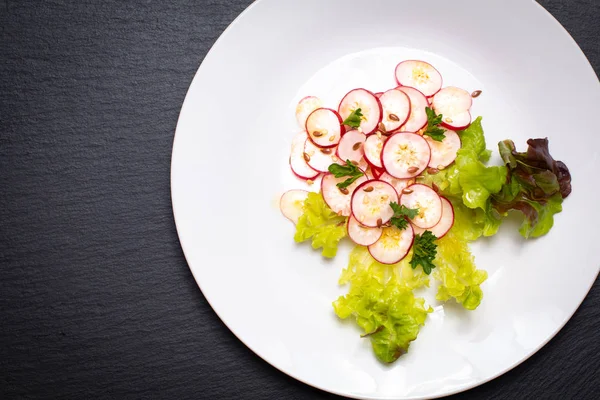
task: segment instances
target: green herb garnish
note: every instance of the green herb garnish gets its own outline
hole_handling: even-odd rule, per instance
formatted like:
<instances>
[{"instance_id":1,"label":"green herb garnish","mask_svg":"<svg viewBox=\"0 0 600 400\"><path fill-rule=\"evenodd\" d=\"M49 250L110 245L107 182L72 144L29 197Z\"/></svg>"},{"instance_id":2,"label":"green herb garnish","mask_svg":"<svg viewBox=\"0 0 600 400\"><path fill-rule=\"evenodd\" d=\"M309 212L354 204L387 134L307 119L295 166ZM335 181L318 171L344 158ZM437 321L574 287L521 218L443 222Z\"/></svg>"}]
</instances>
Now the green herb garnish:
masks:
<instances>
[{"instance_id":1,"label":"green herb garnish","mask_svg":"<svg viewBox=\"0 0 600 400\"><path fill-rule=\"evenodd\" d=\"M426 107L426 112L428 120L426 132L425 130L424 135L430 136L433 140L442 142L441 141L445 138L444 129L440 128L439 125L442 121L442 114L437 115L433 109Z\"/></svg>"},{"instance_id":2,"label":"green herb garnish","mask_svg":"<svg viewBox=\"0 0 600 400\"><path fill-rule=\"evenodd\" d=\"M412 260L410 262L411 267L414 269L419 265L421 265L424 272L429 275L435 266L433 262L437 254L437 244L433 242L438 238L430 231L426 231L421 234L415 235L413 247L414 251Z\"/></svg>"},{"instance_id":3,"label":"green herb garnish","mask_svg":"<svg viewBox=\"0 0 600 400\"><path fill-rule=\"evenodd\" d=\"M362 119L363 115L361 111L361 108L356 108L358 109L353 110L349 116L343 121L343 124L347 125L353 128L357 128L360 126Z\"/></svg>"},{"instance_id":4,"label":"green herb garnish","mask_svg":"<svg viewBox=\"0 0 600 400\"><path fill-rule=\"evenodd\" d=\"M408 225L408 220L405 218L413 219L418 213L419 209L411 209L403 205L400 205L394 202L391 202L390 205L394 212L394 216L390 220L391 225L395 226L400 230L404 230Z\"/></svg>"},{"instance_id":5,"label":"green herb garnish","mask_svg":"<svg viewBox=\"0 0 600 400\"><path fill-rule=\"evenodd\" d=\"M363 172L354 164L350 160L346 160L346 165L335 164L331 164L328 168L329 172L333 174L337 178L345 177L348 176L349 178L344 181L337 184L336 186L341 189L346 188L356 181L359 177L363 176Z\"/></svg>"}]
</instances>

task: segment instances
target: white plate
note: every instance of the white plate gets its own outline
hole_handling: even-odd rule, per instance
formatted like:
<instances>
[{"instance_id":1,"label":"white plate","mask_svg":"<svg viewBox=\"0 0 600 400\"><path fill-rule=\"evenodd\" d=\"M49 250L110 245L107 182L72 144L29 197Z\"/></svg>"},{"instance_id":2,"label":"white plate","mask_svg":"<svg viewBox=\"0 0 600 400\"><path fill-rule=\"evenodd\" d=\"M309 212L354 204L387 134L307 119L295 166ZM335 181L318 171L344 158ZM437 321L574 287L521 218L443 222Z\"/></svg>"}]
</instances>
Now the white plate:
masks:
<instances>
[{"instance_id":1,"label":"white plate","mask_svg":"<svg viewBox=\"0 0 600 400\"><path fill-rule=\"evenodd\" d=\"M576 310L596 278L600 264L597 241L600 153L600 137L594 129L600 105L600 85L591 67L569 34L536 2L519 0L419 2L415 1L313 0L296 1L260 0L243 13L218 40L198 70L183 105L175 138L172 162L172 198L178 232L190 269L211 306L237 337L267 362L297 379L327 391L357 398L430 398L465 390L498 376L529 357L555 335ZM573 190L549 235L538 240L522 241L514 224L506 223L495 238L478 241L474 247L478 266L489 271L483 303L474 313L453 306L437 307L407 354L390 367L377 362L367 341L361 339L354 325L337 320L330 303L347 290L335 284L347 261L345 247L333 262L326 262L310 246L293 244L294 226L280 214L276 202L284 189L299 186L288 169L289 146L296 130L294 107L299 98L311 94L322 96L333 108L348 89L365 86L379 91L393 86L393 65L406 57L429 60L441 71L446 83L483 91L472 111L483 116L489 149L502 139L511 138L524 150L526 138L549 136L552 154L567 163L573 176Z\"/></svg>"}]
</instances>

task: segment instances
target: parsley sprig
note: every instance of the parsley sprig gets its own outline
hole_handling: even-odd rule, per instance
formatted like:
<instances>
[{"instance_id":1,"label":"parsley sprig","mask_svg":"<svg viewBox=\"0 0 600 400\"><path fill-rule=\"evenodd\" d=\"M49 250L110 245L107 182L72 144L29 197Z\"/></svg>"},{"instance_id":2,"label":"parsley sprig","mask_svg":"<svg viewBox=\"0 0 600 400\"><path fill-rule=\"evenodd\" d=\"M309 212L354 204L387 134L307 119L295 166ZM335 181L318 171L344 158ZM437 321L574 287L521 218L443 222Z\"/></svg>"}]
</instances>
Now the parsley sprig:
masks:
<instances>
[{"instance_id":1,"label":"parsley sprig","mask_svg":"<svg viewBox=\"0 0 600 400\"><path fill-rule=\"evenodd\" d=\"M437 254L437 244L433 242L438 238L430 231L426 231L421 234L415 235L413 247L414 251L412 260L410 262L411 267L414 269L420 264L424 272L428 275L431 273L432 269L436 267L433 262Z\"/></svg>"},{"instance_id":2,"label":"parsley sprig","mask_svg":"<svg viewBox=\"0 0 600 400\"><path fill-rule=\"evenodd\" d=\"M426 107L426 112L428 120L426 132L425 130L424 135L430 136L433 140L442 142L441 141L445 138L444 129L440 128L439 126L443 118L442 114L437 115L433 109Z\"/></svg>"},{"instance_id":3,"label":"parsley sprig","mask_svg":"<svg viewBox=\"0 0 600 400\"><path fill-rule=\"evenodd\" d=\"M361 123L363 115L361 111L361 108L354 109L351 113L343 122L344 125L347 125L355 129L359 127Z\"/></svg>"},{"instance_id":4,"label":"parsley sprig","mask_svg":"<svg viewBox=\"0 0 600 400\"><path fill-rule=\"evenodd\" d=\"M363 172L355 165L349 160L346 160L345 165L335 164L331 164L328 168L329 172L333 174L337 178L345 177L348 176L349 178L344 181L337 184L337 187L341 189L349 186L359 178L363 176Z\"/></svg>"},{"instance_id":5,"label":"parsley sprig","mask_svg":"<svg viewBox=\"0 0 600 400\"><path fill-rule=\"evenodd\" d=\"M411 209L403 205L400 205L394 202L391 202L390 205L394 212L394 216L390 220L391 225L396 227L400 230L404 230L408 226L408 222L407 218L411 219L415 217L418 213L419 209Z\"/></svg>"}]
</instances>

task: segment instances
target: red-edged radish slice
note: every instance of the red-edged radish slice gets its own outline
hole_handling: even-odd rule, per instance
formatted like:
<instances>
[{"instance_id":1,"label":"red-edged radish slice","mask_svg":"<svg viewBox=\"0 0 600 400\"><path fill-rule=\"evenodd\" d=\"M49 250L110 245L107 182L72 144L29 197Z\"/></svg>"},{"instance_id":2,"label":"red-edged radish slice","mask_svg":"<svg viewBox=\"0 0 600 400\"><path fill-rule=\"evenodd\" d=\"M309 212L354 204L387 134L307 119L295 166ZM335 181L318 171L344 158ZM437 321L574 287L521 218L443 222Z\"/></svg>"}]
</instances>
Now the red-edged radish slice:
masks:
<instances>
[{"instance_id":1,"label":"red-edged radish slice","mask_svg":"<svg viewBox=\"0 0 600 400\"><path fill-rule=\"evenodd\" d=\"M371 166L372 172L373 177L376 179L380 179L380 177L386 172L384 171L386 170L377 168L378 167Z\"/></svg>"},{"instance_id":2,"label":"red-edged radish slice","mask_svg":"<svg viewBox=\"0 0 600 400\"><path fill-rule=\"evenodd\" d=\"M377 92L373 94L378 98L382 97L380 96L383 95L383 92Z\"/></svg>"},{"instance_id":3,"label":"red-edged radish slice","mask_svg":"<svg viewBox=\"0 0 600 400\"><path fill-rule=\"evenodd\" d=\"M368 250L372 257L380 263L385 264L394 264L402 260L409 252L414 240L414 233L412 228L409 224L406 229L400 230L394 226L383 228L382 236L378 241L368 247Z\"/></svg>"},{"instance_id":4,"label":"red-edged radish slice","mask_svg":"<svg viewBox=\"0 0 600 400\"><path fill-rule=\"evenodd\" d=\"M434 96L432 105L437 114L442 114L442 124L450 129L459 130L466 128L471 122L471 117L470 110L472 103L472 98L470 93L463 89L455 87L446 87L441 90Z\"/></svg>"},{"instance_id":5,"label":"red-edged radish slice","mask_svg":"<svg viewBox=\"0 0 600 400\"><path fill-rule=\"evenodd\" d=\"M432 228L426 229L418 227L415 224L413 227L415 234L421 234L428 230L430 231L438 238L445 236L447 232L451 229L454 223L454 210L452 205L450 201L445 198L440 196L442 204L442 215L440 221L434 226Z\"/></svg>"},{"instance_id":6,"label":"red-edged radish slice","mask_svg":"<svg viewBox=\"0 0 600 400\"><path fill-rule=\"evenodd\" d=\"M285 192L281 197L280 200L280 208L283 215L295 224L297 224L298 220L303 213L303 206L309 192L305 190L296 189Z\"/></svg>"},{"instance_id":7,"label":"red-edged radish slice","mask_svg":"<svg viewBox=\"0 0 600 400\"><path fill-rule=\"evenodd\" d=\"M399 197L402 193L402 190L411 185L415 183L415 179L399 179L392 176L385 172L377 179L385 181L391 184L395 189Z\"/></svg>"},{"instance_id":8,"label":"red-edged radish slice","mask_svg":"<svg viewBox=\"0 0 600 400\"><path fill-rule=\"evenodd\" d=\"M396 89L392 89L387 91L379 98L383 109L382 123L385 126L386 132L391 133L400 129L403 124L407 121L411 110L411 103L407 94L402 91Z\"/></svg>"},{"instance_id":9,"label":"red-edged radish slice","mask_svg":"<svg viewBox=\"0 0 600 400\"><path fill-rule=\"evenodd\" d=\"M339 142L341 137L345 131L341 117L336 111L326 108L318 108L309 115L306 121L306 131L310 140L316 145L324 148L335 147Z\"/></svg>"},{"instance_id":10,"label":"red-edged radish slice","mask_svg":"<svg viewBox=\"0 0 600 400\"><path fill-rule=\"evenodd\" d=\"M382 107L378 98L371 92L365 89L354 89L347 93L341 101L338 108L338 111L343 121L354 111L360 107L362 115L363 115L359 130L366 134L370 134L376 130L378 125L381 121L382 115Z\"/></svg>"},{"instance_id":11,"label":"red-edged radish slice","mask_svg":"<svg viewBox=\"0 0 600 400\"><path fill-rule=\"evenodd\" d=\"M305 180L314 179L319 175L319 172L309 166L306 160L304 150L307 137L306 132L300 132L293 138L289 162L293 173L300 178Z\"/></svg>"},{"instance_id":12,"label":"red-edged radish slice","mask_svg":"<svg viewBox=\"0 0 600 400\"><path fill-rule=\"evenodd\" d=\"M336 155L336 150L333 148L321 148L317 146L311 141L307 138L305 142L304 149L304 153L303 157L307 162L310 167L317 171L322 172L328 172L328 168L331 164L336 163L340 163Z\"/></svg>"},{"instance_id":13,"label":"red-edged radish slice","mask_svg":"<svg viewBox=\"0 0 600 400\"><path fill-rule=\"evenodd\" d=\"M363 159L364 151L363 147L366 139L366 135L356 130L353 130L346 132L340 141L337 150L337 157L344 162L347 160L353 161L359 163Z\"/></svg>"},{"instance_id":14,"label":"red-edged radish slice","mask_svg":"<svg viewBox=\"0 0 600 400\"><path fill-rule=\"evenodd\" d=\"M345 181L348 177L336 178L332 174L328 173L323 176L321 184L321 192L326 203L333 211L343 216L349 216L351 213L351 202L353 193L358 186L368 180L364 175L343 190L337 187L338 183Z\"/></svg>"},{"instance_id":15,"label":"red-edged radish slice","mask_svg":"<svg viewBox=\"0 0 600 400\"><path fill-rule=\"evenodd\" d=\"M418 227L426 229L431 228L437 224L441 219L442 213L442 204L440 196L430 187L422 184L413 184L404 189L400 197L400 204L412 209L418 209L418 214L410 221Z\"/></svg>"},{"instance_id":16,"label":"red-edged radish slice","mask_svg":"<svg viewBox=\"0 0 600 400\"><path fill-rule=\"evenodd\" d=\"M375 243L381 237L382 233L382 228L374 227L366 227L362 225L351 215L348 219L347 227L348 235L353 242L359 245L365 246L369 246Z\"/></svg>"},{"instance_id":17,"label":"red-edged radish slice","mask_svg":"<svg viewBox=\"0 0 600 400\"><path fill-rule=\"evenodd\" d=\"M440 90L442 86L442 76L432 65L426 62L417 60L407 60L398 64L395 70L396 79L399 85L412 87L418 90L426 96L432 96Z\"/></svg>"},{"instance_id":18,"label":"red-edged radish slice","mask_svg":"<svg viewBox=\"0 0 600 400\"><path fill-rule=\"evenodd\" d=\"M307 96L300 100L296 107L296 117L298 125L303 129L305 129L307 119L310 114L317 109L322 107L322 101L318 97L312 96Z\"/></svg>"},{"instance_id":19,"label":"red-edged radish slice","mask_svg":"<svg viewBox=\"0 0 600 400\"><path fill-rule=\"evenodd\" d=\"M427 115L425 109L429 104L426 97L420 92L418 90L411 87L407 87L402 86L400 87L396 88L409 96L411 107L410 114L408 119L402 128L403 131L412 132L416 132L422 128L427 124Z\"/></svg>"},{"instance_id":20,"label":"red-edged radish slice","mask_svg":"<svg viewBox=\"0 0 600 400\"><path fill-rule=\"evenodd\" d=\"M367 161L371 165L377 168L382 169L383 167L381 159L381 154L385 140L381 136L377 135L370 135L366 140L364 144L364 154Z\"/></svg>"},{"instance_id":21,"label":"red-edged radish slice","mask_svg":"<svg viewBox=\"0 0 600 400\"><path fill-rule=\"evenodd\" d=\"M394 214L393 209L388 205L392 202L398 202L398 196L395 190L389 183L379 180L371 180L363 183L357 187L352 196L351 206L352 214L362 225L369 227L380 227L391 219Z\"/></svg>"},{"instance_id":22,"label":"red-edged radish slice","mask_svg":"<svg viewBox=\"0 0 600 400\"><path fill-rule=\"evenodd\" d=\"M396 178L405 179L417 176L426 168L429 163L431 155L431 150L426 140L421 136L417 134L408 132L402 132L391 135L385 142L381 155L381 161L387 173Z\"/></svg>"},{"instance_id":23,"label":"red-edged radish slice","mask_svg":"<svg viewBox=\"0 0 600 400\"><path fill-rule=\"evenodd\" d=\"M456 158L458 150L461 148L461 141L459 136L455 131L449 130L444 130L445 138L441 141L434 140L429 136L423 136L430 146L431 152L431 158L428 166L432 168L443 169L452 163Z\"/></svg>"}]
</instances>

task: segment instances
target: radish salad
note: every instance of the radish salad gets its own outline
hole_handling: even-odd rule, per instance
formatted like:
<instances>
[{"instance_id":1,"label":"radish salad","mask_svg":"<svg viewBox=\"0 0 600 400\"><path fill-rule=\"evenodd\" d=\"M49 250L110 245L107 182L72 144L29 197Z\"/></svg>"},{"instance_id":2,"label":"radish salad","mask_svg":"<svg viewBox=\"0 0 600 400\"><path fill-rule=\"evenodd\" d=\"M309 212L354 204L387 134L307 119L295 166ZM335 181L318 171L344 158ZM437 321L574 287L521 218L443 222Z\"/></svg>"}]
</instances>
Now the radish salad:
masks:
<instances>
[{"instance_id":1,"label":"radish salad","mask_svg":"<svg viewBox=\"0 0 600 400\"><path fill-rule=\"evenodd\" d=\"M296 106L296 119L302 130L293 137L289 162L294 174L314 187L319 192L294 189L283 194L279 202L282 213L296 225L295 242L308 241L326 257L335 258L339 242L346 236L355 244L338 284L349 285L349 292L333 302L334 311L342 319L353 318L363 331L362 337L370 340L376 357L387 364L396 361L416 338L432 309L423 298L415 296L414 290L429 285L431 277L438 281L437 301L456 301L468 310L475 310L484 298L481 286L488 274L476 266L468 244L482 236L493 236L509 212L521 213L522 222L519 232L526 239L545 235L552 228L555 214L562 210L562 203L571 191L571 177L567 166L550 155L548 138L528 139L526 151L520 152L511 140L501 141L498 146L503 165L487 165L491 152L486 147L481 117L472 118L471 105L483 92L445 85L441 73L426 61L407 60L399 63L393 72L395 80L386 92L373 92L365 88L357 88L348 92L337 105L325 104L315 96L304 97Z\"/></svg>"}]
</instances>

